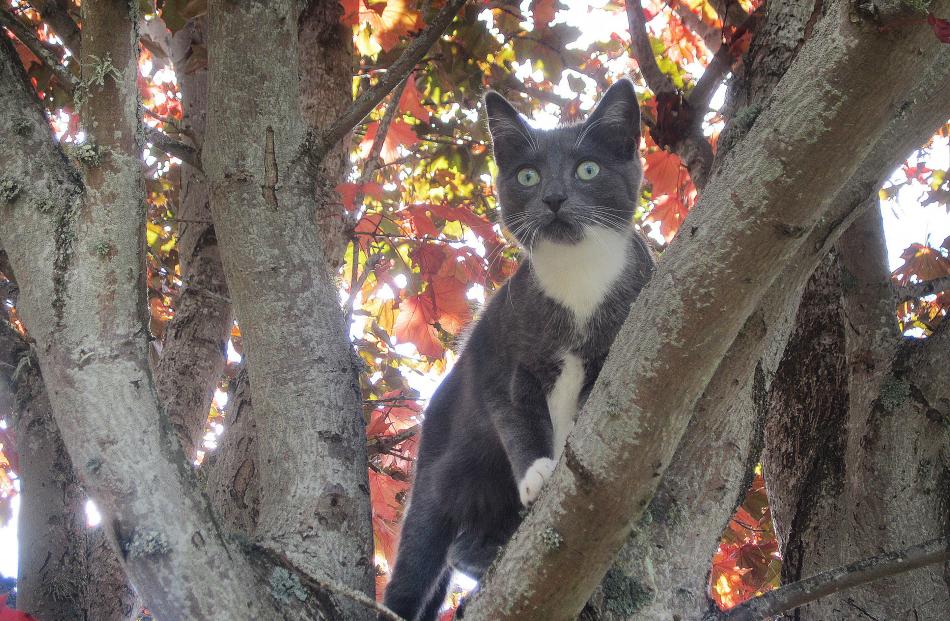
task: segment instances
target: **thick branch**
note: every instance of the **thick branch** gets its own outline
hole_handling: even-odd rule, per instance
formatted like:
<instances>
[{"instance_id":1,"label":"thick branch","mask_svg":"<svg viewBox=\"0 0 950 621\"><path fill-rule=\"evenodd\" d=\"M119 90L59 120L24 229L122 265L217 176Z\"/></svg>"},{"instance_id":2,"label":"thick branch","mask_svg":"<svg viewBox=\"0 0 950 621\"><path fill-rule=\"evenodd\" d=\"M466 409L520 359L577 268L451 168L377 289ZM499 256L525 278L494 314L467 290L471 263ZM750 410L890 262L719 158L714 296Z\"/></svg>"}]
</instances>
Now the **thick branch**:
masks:
<instances>
[{"instance_id":1,"label":"thick branch","mask_svg":"<svg viewBox=\"0 0 950 621\"><path fill-rule=\"evenodd\" d=\"M637 62L648 87L655 94L673 94L677 92L672 82L660 69L656 61L646 28L646 22L641 0L631 0L625 4L631 40L632 53Z\"/></svg>"},{"instance_id":2,"label":"thick branch","mask_svg":"<svg viewBox=\"0 0 950 621\"><path fill-rule=\"evenodd\" d=\"M950 559L950 537L941 537L908 548L899 552L887 553L824 572L803 580L785 586L749 600L727 612L708 616L706 621L753 621L771 617L840 591L883 578L907 572L921 567Z\"/></svg>"},{"instance_id":3,"label":"thick branch","mask_svg":"<svg viewBox=\"0 0 950 621\"><path fill-rule=\"evenodd\" d=\"M176 140L158 129L146 127L145 130L147 140L156 148L170 156L175 157L199 171L203 172L200 155L197 149L180 141Z\"/></svg>"},{"instance_id":4,"label":"thick branch","mask_svg":"<svg viewBox=\"0 0 950 621\"><path fill-rule=\"evenodd\" d=\"M174 302L175 314L166 327L160 358L154 367L156 389L189 461L194 460L199 449L215 388L223 370L226 345L232 321L231 308L209 204L209 187L203 174L194 167L182 167L180 171L180 191L176 215L183 219L178 224L178 252L182 286ZM207 107L207 68L200 67L191 72L182 71L193 45L204 45L205 19L192 20L178 31L169 46L179 78L183 112L180 129L198 145L204 141Z\"/></svg>"},{"instance_id":5,"label":"thick branch","mask_svg":"<svg viewBox=\"0 0 950 621\"><path fill-rule=\"evenodd\" d=\"M324 153L345 136L369 114L399 83L405 79L416 65L444 32L467 0L448 0L426 29L408 45L398 59L394 61L376 84L361 94L347 111L343 113L331 127L321 133L316 156L321 159Z\"/></svg>"},{"instance_id":6,"label":"thick branch","mask_svg":"<svg viewBox=\"0 0 950 621\"><path fill-rule=\"evenodd\" d=\"M356 366L346 331L336 286L327 269L323 241L314 219L318 195L337 184L337 180L292 173L306 130L300 114L297 2L281 0L262 5L235 5L227 0L213 0L209 6L209 107L207 136L201 153L211 190L211 207L229 291L242 330L256 422L260 503L256 534L265 545L282 549L291 562L317 580L337 582L369 596L374 585L365 434ZM347 619L365 618L367 610L341 601ZM247 55L248 45L266 53ZM258 88L265 80L271 88Z\"/></svg>"},{"instance_id":7,"label":"thick branch","mask_svg":"<svg viewBox=\"0 0 950 621\"><path fill-rule=\"evenodd\" d=\"M911 89L919 76L908 76L902 67L919 56L921 45L926 58L945 64L947 52L920 28L895 42L850 21L847 3L835 3L776 90L773 106L764 111L735 155L707 188L680 235L662 257L657 275L640 296L616 342L549 485L495 566L495 570L469 610L475 619L560 619L575 616L629 530L629 526L648 503L687 422L690 409L742 324L759 302L766 288L790 261L803 239L894 117L901 113L889 102ZM679 390L669 392L659 379L675 372ZM742 276L752 264L762 267L754 280ZM541 586L554 581L560 586L555 592ZM694 304L702 290L703 305Z\"/></svg>"},{"instance_id":8,"label":"thick branch","mask_svg":"<svg viewBox=\"0 0 950 621\"><path fill-rule=\"evenodd\" d=\"M84 163L85 185L80 182L59 151L42 110L26 81L16 55L6 37L0 37L0 173L17 192L12 203L0 207L0 237L17 274L31 276L31 288L21 291L19 308L36 348L62 438L87 490L106 518L103 523L114 549L121 550L124 567L155 613L169 619L222 616L238 619L275 618L276 604L257 583L250 565L217 530L203 498L194 491L181 452L172 450L177 441L168 435L149 375L144 317L144 219L137 100L138 57L133 17L125 0L84 3L83 68L105 72L101 85L94 80L81 115L99 157Z\"/></svg>"}]
</instances>

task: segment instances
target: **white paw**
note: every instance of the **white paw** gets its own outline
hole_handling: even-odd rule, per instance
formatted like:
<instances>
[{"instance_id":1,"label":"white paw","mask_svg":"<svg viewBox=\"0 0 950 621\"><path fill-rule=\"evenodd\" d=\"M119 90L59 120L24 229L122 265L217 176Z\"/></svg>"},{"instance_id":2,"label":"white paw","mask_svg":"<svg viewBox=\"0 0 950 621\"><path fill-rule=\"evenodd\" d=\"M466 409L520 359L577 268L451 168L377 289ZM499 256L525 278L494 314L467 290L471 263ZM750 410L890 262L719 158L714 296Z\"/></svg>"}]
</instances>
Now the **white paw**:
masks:
<instances>
[{"instance_id":1,"label":"white paw","mask_svg":"<svg viewBox=\"0 0 950 621\"><path fill-rule=\"evenodd\" d=\"M518 486L521 503L525 506L529 506L538 496L542 487L553 472L556 465L555 461L546 457L536 459L528 469Z\"/></svg>"}]
</instances>

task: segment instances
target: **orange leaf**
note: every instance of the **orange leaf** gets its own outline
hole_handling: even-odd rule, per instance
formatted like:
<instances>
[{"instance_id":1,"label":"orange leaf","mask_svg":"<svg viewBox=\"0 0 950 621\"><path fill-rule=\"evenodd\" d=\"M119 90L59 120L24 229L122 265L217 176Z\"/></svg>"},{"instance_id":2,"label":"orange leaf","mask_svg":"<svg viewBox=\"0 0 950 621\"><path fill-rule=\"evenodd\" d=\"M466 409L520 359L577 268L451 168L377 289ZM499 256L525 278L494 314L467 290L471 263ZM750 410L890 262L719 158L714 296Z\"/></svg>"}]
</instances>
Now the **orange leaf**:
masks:
<instances>
[{"instance_id":1,"label":"orange leaf","mask_svg":"<svg viewBox=\"0 0 950 621\"><path fill-rule=\"evenodd\" d=\"M364 252L369 252L367 251L374 238L366 233L377 233L383 217L382 214L369 214L362 217L353 230Z\"/></svg>"},{"instance_id":2,"label":"orange leaf","mask_svg":"<svg viewBox=\"0 0 950 621\"><path fill-rule=\"evenodd\" d=\"M417 119L424 121L428 121L431 117L431 113L421 102L423 96L417 87L415 77L411 75L408 80L400 99L399 106L399 110L410 114Z\"/></svg>"},{"instance_id":3,"label":"orange leaf","mask_svg":"<svg viewBox=\"0 0 950 621\"><path fill-rule=\"evenodd\" d=\"M430 283L427 291L432 296L434 313L436 318L446 331L453 334L458 334L462 329L472 318L472 313L466 297L467 282L461 282L453 277L444 277L436 276Z\"/></svg>"},{"instance_id":4,"label":"orange leaf","mask_svg":"<svg viewBox=\"0 0 950 621\"><path fill-rule=\"evenodd\" d=\"M400 310L394 328L395 336L402 342L412 342L421 354L433 358L441 357L444 349L432 324L435 316L430 295L424 293L407 298L400 303Z\"/></svg>"},{"instance_id":5,"label":"orange leaf","mask_svg":"<svg viewBox=\"0 0 950 621\"><path fill-rule=\"evenodd\" d=\"M349 212L355 211L361 205L355 205L356 195L361 192L366 196L370 196L378 200L382 200L382 195L383 189L380 184L373 182L362 184L348 182L337 185L335 189L340 195L343 206Z\"/></svg>"}]
</instances>

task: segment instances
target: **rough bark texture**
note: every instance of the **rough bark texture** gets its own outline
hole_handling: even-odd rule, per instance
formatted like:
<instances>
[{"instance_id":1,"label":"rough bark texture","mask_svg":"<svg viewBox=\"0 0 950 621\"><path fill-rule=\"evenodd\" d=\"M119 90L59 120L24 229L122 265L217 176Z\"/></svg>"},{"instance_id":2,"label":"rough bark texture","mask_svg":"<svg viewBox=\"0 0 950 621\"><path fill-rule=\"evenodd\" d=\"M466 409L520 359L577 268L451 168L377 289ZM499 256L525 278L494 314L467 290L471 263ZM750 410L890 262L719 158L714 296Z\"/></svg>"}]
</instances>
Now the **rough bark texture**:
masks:
<instances>
[{"instance_id":1,"label":"rough bark texture","mask_svg":"<svg viewBox=\"0 0 950 621\"><path fill-rule=\"evenodd\" d=\"M246 369L242 370L233 382L229 397L228 413L225 421L226 431L218 448L209 458L207 463L201 468L200 473L206 480L206 490L221 524L232 531L250 536L254 533L260 508L258 431L251 400L251 392Z\"/></svg>"},{"instance_id":2,"label":"rough bark texture","mask_svg":"<svg viewBox=\"0 0 950 621\"><path fill-rule=\"evenodd\" d=\"M0 319L0 411L1 415L8 406L13 413L14 430L16 434L21 498L18 543L17 608L40 619L76 619L87 618L118 621L134 618L140 608L135 592L126 583L124 573L113 551L107 547L102 555L96 548L105 543L101 529L87 529L85 510L86 497L56 427L37 361L31 354L28 345L8 323Z\"/></svg>"},{"instance_id":3,"label":"rough bark texture","mask_svg":"<svg viewBox=\"0 0 950 621\"><path fill-rule=\"evenodd\" d=\"M339 3L316 0L309 0L298 21L299 65L300 82L299 91L300 110L304 121L310 128L327 129L352 103L353 46L351 29L342 23L343 6ZM321 164L319 175L327 180L326 189L316 194L315 220L327 266L332 274L336 274L342 262L347 240L348 229L354 224L348 220L339 195L333 189L349 170L350 141L348 137L331 147Z\"/></svg>"},{"instance_id":4,"label":"rough bark texture","mask_svg":"<svg viewBox=\"0 0 950 621\"><path fill-rule=\"evenodd\" d=\"M300 78L299 102L304 121L310 126L322 129L330 125L351 102L352 37L340 22L341 6L335 3L311 2L298 19ZM226 432L218 449L205 466L208 492L222 522L237 532L252 534L256 526L260 500L257 426L255 421L248 375L245 368L232 383L229 411L225 422ZM325 260L331 273L336 272L347 242L348 222L336 191L316 195L316 227ZM330 151L322 163L320 175L330 182L342 180L349 168L349 142L347 138Z\"/></svg>"},{"instance_id":5,"label":"rough bark texture","mask_svg":"<svg viewBox=\"0 0 950 621\"><path fill-rule=\"evenodd\" d=\"M188 166L180 166L180 202L176 212L180 233L177 246L183 287L174 302L175 316L168 322L160 358L155 368L156 388L188 460L194 460L200 445L215 387L223 371L226 345L231 325L231 310L210 209L208 186L203 174ZM204 142L207 108L207 67L199 67L187 72L194 45L206 46L204 19L191 21L174 37L172 53L182 95L182 132L193 140L195 147L200 151Z\"/></svg>"},{"instance_id":6,"label":"rough bark texture","mask_svg":"<svg viewBox=\"0 0 950 621\"><path fill-rule=\"evenodd\" d=\"M83 60L86 104L81 117L93 148L78 152L82 178L56 147L42 111L23 74L18 58L5 39L0 46L0 170L19 191L0 208L0 235L21 285L20 305L26 326L37 343L37 352L57 424L86 489L102 511L109 539L121 553L125 568L153 611L167 618L199 618L216 615L239 619L273 616L273 599L256 590L256 573L216 530L204 501L194 490L176 438L164 426L148 368L145 324L141 155L137 98L137 51L133 17L126 2L84 3Z\"/></svg>"},{"instance_id":7,"label":"rough bark texture","mask_svg":"<svg viewBox=\"0 0 950 621\"><path fill-rule=\"evenodd\" d=\"M935 383L934 370L945 366L948 338L942 333L920 343L909 341L899 345L879 212L871 211L851 228L840 244L840 260L830 263L810 281L793 336L770 394L764 466L776 528L784 558L783 581L795 581L851 559L870 556L947 534L950 511L950 430L946 424L950 395L945 370L935 371L941 378ZM946 619L950 613L950 588L941 565L933 565L830 596L786 614L790 619Z\"/></svg>"},{"instance_id":8,"label":"rough bark texture","mask_svg":"<svg viewBox=\"0 0 950 621\"><path fill-rule=\"evenodd\" d=\"M757 311L749 318L704 394L651 508L619 555L615 566L584 612L590 618L619 619L623 618L668 619L675 615L690 619L713 604L707 595L709 561L724 528L746 488L749 466L754 465L761 442L761 405L755 408L753 368L763 369L763 387L767 390L784 347L805 280L837 237L861 212L878 207L865 200L911 149L925 141L950 113L944 102L950 94L950 73L938 64L921 73L921 82L906 97L908 114L897 117L861 161L856 172L835 195L832 208L770 290ZM739 78L730 87L748 106L767 102L772 86L760 80L761 91L752 94ZM805 27L786 19L785 12L770 12L767 21L782 19L784 26L804 37ZM690 535L670 537L668 523L649 519L656 514L674 520L674 530ZM784 47L785 62L791 64L802 40ZM739 144L744 133L736 133L730 148ZM729 153L720 140L719 156ZM763 29L767 33L780 26L772 23ZM771 73L776 81L782 76L775 70ZM671 513L662 508L672 505L676 510ZM641 594L630 604L630 594Z\"/></svg>"},{"instance_id":9,"label":"rough bark texture","mask_svg":"<svg viewBox=\"0 0 950 621\"><path fill-rule=\"evenodd\" d=\"M281 549L292 563L318 579L335 581L367 595L373 592L372 544L364 430L356 370L333 281L328 275L314 218L316 194L336 185L323 177L314 179L298 156L306 135L299 113L297 14L292 1L237 6L226 2L210 3L209 127L203 158L211 186L211 205L234 309L242 329L258 431L261 502L256 535L265 546ZM352 619L366 614L366 609L352 609ZM262 53L249 56L245 53L249 46Z\"/></svg>"},{"instance_id":10,"label":"rough bark texture","mask_svg":"<svg viewBox=\"0 0 950 621\"><path fill-rule=\"evenodd\" d=\"M565 451L564 462L502 556L485 589L469 609L474 618L572 618L628 531L627 523L644 509L683 431L689 411L739 330L716 320L726 316L745 320L808 232L895 117L900 116L903 96L914 84L903 68L918 57L939 58L942 51L923 29L885 38L869 26L852 23L847 3L834 3L775 91L774 104L764 110L742 142L709 185L675 241L661 259L658 275L637 301L627 327L621 333ZM666 394L655 379L675 371L680 385L676 395ZM736 276L751 265L761 270L749 279ZM563 587L554 593L540 586L553 580ZM851 128L861 126L865 132L859 136Z\"/></svg>"}]
</instances>

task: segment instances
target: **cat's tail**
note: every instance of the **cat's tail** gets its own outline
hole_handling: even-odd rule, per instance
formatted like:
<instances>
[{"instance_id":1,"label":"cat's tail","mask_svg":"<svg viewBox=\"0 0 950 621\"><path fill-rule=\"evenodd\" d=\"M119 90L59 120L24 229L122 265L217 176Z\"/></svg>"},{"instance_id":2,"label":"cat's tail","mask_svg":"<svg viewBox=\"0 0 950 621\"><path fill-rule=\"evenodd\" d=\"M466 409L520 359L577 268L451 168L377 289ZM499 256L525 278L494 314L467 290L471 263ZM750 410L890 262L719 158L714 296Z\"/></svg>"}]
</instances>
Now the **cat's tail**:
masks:
<instances>
[{"instance_id":1,"label":"cat's tail","mask_svg":"<svg viewBox=\"0 0 950 621\"><path fill-rule=\"evenodd\" d=\"M384 604L402 617L411 621L431 621L435 619L444 600L451 576L451 569L446 566L447 551L454 537L452 521L443 514L443 507L433 499L419 498L415 491L404 521L395 566L384 596Z\"/></svg>"}]
</instances>

